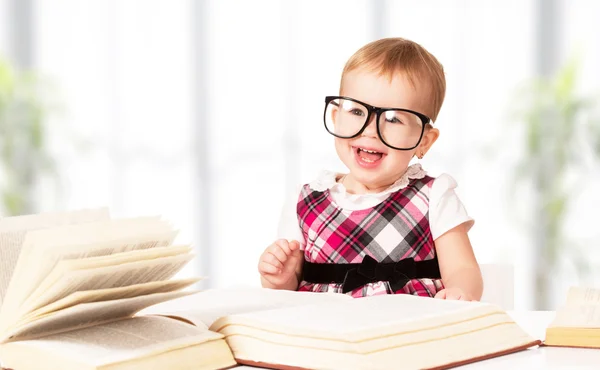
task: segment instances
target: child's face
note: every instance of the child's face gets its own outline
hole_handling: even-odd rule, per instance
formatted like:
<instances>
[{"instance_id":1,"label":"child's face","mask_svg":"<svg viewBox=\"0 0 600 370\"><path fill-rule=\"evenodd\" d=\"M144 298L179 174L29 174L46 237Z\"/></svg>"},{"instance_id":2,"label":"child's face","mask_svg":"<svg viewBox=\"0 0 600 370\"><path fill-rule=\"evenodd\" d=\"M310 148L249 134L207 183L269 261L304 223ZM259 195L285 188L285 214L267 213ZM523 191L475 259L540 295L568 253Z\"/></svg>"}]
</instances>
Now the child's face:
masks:
<instances>
[{"instance_id":1,"label":"child's face","mask_svg":"<svg viewBox=\"0 0 600 370\"><path fill-rule=\"evenodd\" d=\"M338 156L348 168L353 179L369 189L374 190L387 187L397 180L406 170L409 165L411 158L415 155L425 154L429 148L438 137L437 129L426 127L419 145L415 148L410 150L399 150L388 147L379 139L374 114L367 127L358 137L350 139L335 138L335 145ZM392 80L373 71L358 69L345 74L343 82L343 89L340 95L358 100L377 107L409 109L431 117L428 89L421 86L416 82L414 87L403 73L396 73ZM375 154L365 153L363 149L381 154ZM418 140L418 136L414 143L407 147L414 146ZM388 139L384 136L385 141L389 143Z\"/></svg>"}]
</instances>

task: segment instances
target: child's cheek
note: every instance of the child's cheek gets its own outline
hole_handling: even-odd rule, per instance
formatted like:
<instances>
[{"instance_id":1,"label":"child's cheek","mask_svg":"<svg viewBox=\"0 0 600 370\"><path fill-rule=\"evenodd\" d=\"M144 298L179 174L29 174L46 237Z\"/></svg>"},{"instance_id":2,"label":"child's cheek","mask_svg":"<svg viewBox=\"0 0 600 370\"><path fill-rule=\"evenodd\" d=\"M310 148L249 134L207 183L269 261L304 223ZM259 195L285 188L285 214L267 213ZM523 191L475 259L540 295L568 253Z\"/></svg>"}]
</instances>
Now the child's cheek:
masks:
<instances>
[{"instance_id":1,"label":"child's cheek","mask_svg":"<svg viewBox=\"0 0 600 370\"><path fill-rule=\"evenodd\" d=\"M388 166L396 172L403 173L410 164L412 157L413 151L397 151L393 150L388 153L388 158L386 158L388 161Z\"/></svg>"}]
</instances>

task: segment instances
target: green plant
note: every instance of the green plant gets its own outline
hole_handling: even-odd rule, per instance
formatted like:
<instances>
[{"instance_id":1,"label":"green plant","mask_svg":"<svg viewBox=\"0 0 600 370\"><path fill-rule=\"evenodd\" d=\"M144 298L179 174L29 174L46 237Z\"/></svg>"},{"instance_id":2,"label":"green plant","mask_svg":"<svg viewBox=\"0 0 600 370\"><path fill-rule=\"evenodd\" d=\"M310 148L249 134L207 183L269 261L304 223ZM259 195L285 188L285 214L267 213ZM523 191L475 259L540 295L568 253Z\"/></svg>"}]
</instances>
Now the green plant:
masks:
<instances>
[{"instance_id":1,"label":"green plant","mask_svg":"<svg viewBox=\"0 0 600 370\"><path fill-rule=\"evenodd\" d=\"M18 70L5 60L0 60L0 193L4 215L16 215L36 212L35 197L36 186L43 176L56 176L56 169L52 154L48 144L48 131L46 125L49 106L49 96L45 90L48 86L35 73Z\"/></svg>"},{"instance_id":2,"label":"green plant","mask_svg":"<svg viewBox=\"0 0 600 370\"><path fill-rule=\"evenodd\" d=\"M535 274L535 309L551 309L550 296L552 289L552 277L559 269L559 263L562 258L569 259L574 263L581 274L585 274L589 267L585 258L585 252L576 240L567 240L564 230L564 225L573 197L573 184L582 184L582 179L588 169L590 156L596 164L600 156L600 122L598 118L598 100L590 97L585 97L578 94L578 78L579 64L577 59L572 59L550 77L536 79L516 95L512 105L519 128L523 129L521 146L522 154L515 168L511 191L512 204L524 201L523 196L532 199L534 207L530 223L526 225L533 233L536 263ZM526 185L527 189L516 190L516 185Z\"/></svg>"}]
</instances>

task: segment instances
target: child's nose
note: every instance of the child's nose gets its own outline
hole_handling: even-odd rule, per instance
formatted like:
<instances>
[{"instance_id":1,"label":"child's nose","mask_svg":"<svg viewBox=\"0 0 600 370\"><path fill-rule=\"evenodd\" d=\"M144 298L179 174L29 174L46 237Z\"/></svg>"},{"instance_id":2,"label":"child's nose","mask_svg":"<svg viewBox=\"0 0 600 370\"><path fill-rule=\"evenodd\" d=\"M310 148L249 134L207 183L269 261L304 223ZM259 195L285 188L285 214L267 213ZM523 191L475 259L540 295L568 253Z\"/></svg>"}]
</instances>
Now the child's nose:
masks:
<instances>
[{"instance_id":1,"label":"child's nose","mask_svg":"<svg viewBox=\"0 0 600 370\"><path fill-rule=\"evenodd\" d=\"M364 130L362 134L362 136L377 138L377 131L376 116L374 113L370 118L366 128Z\"/></svg>"}]
</instances>

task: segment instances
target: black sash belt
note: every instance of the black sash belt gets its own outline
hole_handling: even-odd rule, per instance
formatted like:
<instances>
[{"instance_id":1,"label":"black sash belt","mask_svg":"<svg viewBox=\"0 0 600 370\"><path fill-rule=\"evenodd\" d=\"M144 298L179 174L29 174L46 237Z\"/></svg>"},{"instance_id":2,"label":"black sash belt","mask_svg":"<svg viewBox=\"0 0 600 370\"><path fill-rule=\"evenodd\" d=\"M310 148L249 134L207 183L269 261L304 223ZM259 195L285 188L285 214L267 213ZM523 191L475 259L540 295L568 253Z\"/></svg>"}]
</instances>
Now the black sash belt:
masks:
<instances>
[{"instance_id":1,"label":"black sash belt","mask_svg":"<svg viewBox=\"0 0 600 370\"><path fill-rule=\"evenodd\" d=\"M346 293L369 283L381 281L385 281L389 282L391 289L395 291L402 289L410 279L441 279L437 257L428 260L416 261L411 258L389 263L379 263L367 254L361 263L344 264L326 263L315 263L304 261L303 270L303 280L310 283L328 284L333 283L342 284L342 292Z\"/></svg>"}]
</instances>

